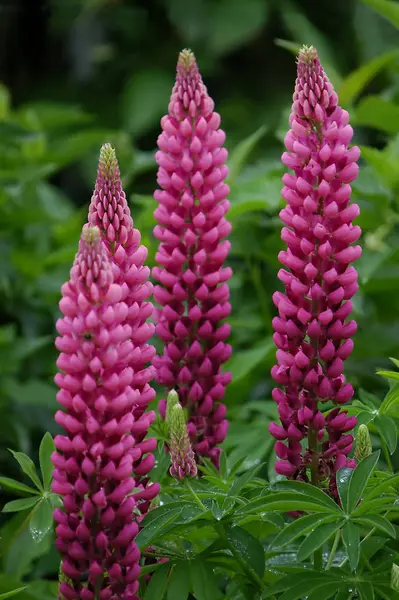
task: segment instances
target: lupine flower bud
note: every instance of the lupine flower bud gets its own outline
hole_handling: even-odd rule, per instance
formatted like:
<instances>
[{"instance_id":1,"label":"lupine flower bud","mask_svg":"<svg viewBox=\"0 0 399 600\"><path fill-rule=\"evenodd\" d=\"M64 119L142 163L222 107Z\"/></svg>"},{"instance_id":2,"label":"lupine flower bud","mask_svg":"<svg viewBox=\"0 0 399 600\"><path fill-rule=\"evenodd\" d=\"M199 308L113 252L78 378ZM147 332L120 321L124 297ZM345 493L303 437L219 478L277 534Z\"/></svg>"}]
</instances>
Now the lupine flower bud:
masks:
<instances>
[{"instance_id":1,"label":"lupine flower bud","mask_svg":"<svg viewBox=\"0 0 399 600\"><path fill-rule=\"evenodd\" d=\"M185 477L195 477L197 474L197 467L193 450L188 436L183 407L178 403L172 406L169 411L170 437L170 455L171 461L170 474L177 479L182 479Z\"/></svg>"},{"instance_id":2,"label":"lupine flower bud","mask_svg":"<svg viewBox=\"0 0 399 600\"><path fill-rule=\"evenodd\" d=\"M120 173L115 151L110 144L105 144L101 147L96 183L89 210L89 224L98 227L112 267L113 279L121 288L124 308L116 315L119 335L129 332L123 345L132 377L131 386L133 391L129 399L123 394L115 398L114 403L122 408L125 404L129 406L134 422L132 429L134 447L131 451L134 458L133 470L136 482L135 500L139 502L138 507L142 514L146 514L150 502L159 492L159 484L150 484L148 475L154 464L153 451L156 447L156 439L144 439L155 416L154 412L146 412L149 403L155 396L155 390L149 385L155 374L154 367L150 365L155 353L154 347L147 342L155 331L155 326L147 321L152 316L153 306L148 300L152 293L153 286L148 280L150 269L144 265L148 252L145 246L140 245L141 237L140 232L133 227L133 222L121 182ZM108 365L111 367L116 357L112 347L108 347L107 356ZM109 341L103 332L102 342L105 347L109 345Z\"/></svg>"},{"instance_id":3,"label":"lupine flower bud","mask_svg":"<svg viewBox=\"0 0 399 600\"><path fill-rule=\"evenodd\" d=\"M356 321L349 320L352 309L351 299L358 289L356 270L349 264L361 256L361 247L354 244L361 235L360 227L351 223L359 214L359 206L350 203L351 183L358 174L357 162L360 152L357 147L348 148L353 134L348 113L338 106L338 98L320 63L316 49L304 46L300 52L297 60L298 72L289 122L291 127L285 139L286 150L281 159L295 174L284 174L282 194L288 204L279 214L284 224L281 237L288 247L278 255L283 266L278 275L285 288L284 293L275 292L273 299L279 314L273 320L274 338L277 348L277 365L272 368L272 376L281 387L273 390L273 397L278 404L281 425L272 424L270 432L277 440L276 451L280 459L276 465L276 472L290 477L306 480L309 464L315 465L314 454L318 454L318 480L331 476L341 467L349 465L346 458L352 447L353 437L348 433L355 425L356 419L336 408L325 419L318 405L328 400L339 406L351 400L353 389L343 375L344 360L352 353ZM313 445L302 453L301 440L308 437Z\"/></svg>"},{"instance_id":4,"label":"lupine flower bud","mask_svg":"<svg viewBox=\"0 0 399 600\"><path fill-rule=\"evenodd\" d=\"M135 598L138 582L140 553L134 541L139 526L131 520L138 497L131 494L136 485L132 472L134 468L139 469L145 461L138 463L144 450L135 442L134 431L142 432L142 416L136 416L132 409L140 395L135 386L132 354L136 351L131 341L133 327L123 321L128 308L122 284L115 283L112 267L98 227L85 226L68 282L63 285L60 306L63 317L57 321L57 329L60 335L55 341L60 353L57 364L60 371L54 378L60 389L56 398L65 410L56 412L55 419L67 434L55 436L56 451L52 457L54 469L53 491L62 496L64 509L55 511L57 546L62 556L62 572L65 577L60 583L60 597L68 599L80 598L93 600L100 589L100 599L117 597L127 599Z\"/></svg>"},{"instance_id":5,"label":"lupine flower bud","mask_svg":"<svg viewBox=\"0 0 399 600\"><path fill-rule=\"evenodd\" d=\"M398 592L399 592L399 566L394 563L392 564L391 573L391 585L392 589Z\"/></svg>"},{"instance_id":6,"label":"lupine flower bud","mask_svg":"<svg viewBox=\"0 0 399 600\"><path fill-rule=\"evenodd\" d=\"M361 424L358 429L356 435L355 458L360 461L372 454L372 445L369 431L367 425Z\"/></svg>"},{"instance_id":7,"label":"lupine flower bud","mask_svg":"<svg viewBox=\"0 0 399 600\"><path fill-rule=\"evenodd\" d=\"M166 410L165 418L166 422L170 425L171 421L171 415L174 407L178 404L179 404L179 398L177 393L175 390L171 390L168 395L167 397Z\"/></svg>"},{"instance_id":8,"label":"lupine flower bud","mask_svg":"<svg viewBox=\"0 0 399 600\"><path fill-rule=\"evenodd\" d=\"M188 430L197 455L209 456L217 466L221 449L217 447L227 435L226 408L221 402L232 374L222 372L221 367L231 354L231 347L226 343L231 327L223 321L230 313L228 281L232 270L224 265L231 245L225 238L230 233L231 227L225 216L229 208L227 197L229 189L225 182L228 171L226 164L227 152L224 147L225 135L220 128L220 117L214 110L214 105L201 78L194 55L190 50L183 50L179 56L176 79L169 106L168 114L161 119L162 132L158 139L159 150L156 154L159 189L153 194L159 205L154 214L159 224L154 228L154 235L160 242L152 275L159 283L154 290L154 297L161 308L155 311L156 333L165 344L163 355L154 359L159 383L169 389L176 388L182 407L187 408L189 417ZM166 401L160 402L160 412L164 415Z\"/></svg>"}]
</instances>

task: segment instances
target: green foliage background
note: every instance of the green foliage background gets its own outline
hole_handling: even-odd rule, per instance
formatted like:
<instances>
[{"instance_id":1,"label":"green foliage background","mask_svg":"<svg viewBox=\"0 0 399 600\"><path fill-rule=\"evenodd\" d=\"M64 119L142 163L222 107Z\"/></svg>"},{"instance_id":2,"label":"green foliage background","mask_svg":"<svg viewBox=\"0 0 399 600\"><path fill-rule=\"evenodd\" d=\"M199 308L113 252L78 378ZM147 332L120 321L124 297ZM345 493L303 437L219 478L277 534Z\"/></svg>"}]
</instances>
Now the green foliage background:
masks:
<instances>
[{"instance_id":1,"label":"green foliage background","mask_svg":"<svg viewBox=\"0 0 399 600\"><path fill-rule=\"evenodd\" d=\"M53 377L55 369L54 330L61 285L68 275L91 196L100 144L108 140L115 145L133 216L154 261L155 246L152 234L156 174L153 156L161 116L166 112L178 51L187 45L195 51L204 79L222 117L230 152L231 218L233 229L230 263L234 270L232 285L232 382L227 395L231 428L225 445L235 460L245 456L247 468L270 458L265 475L273 476L271 440L266 427L276 412L269 396L272 384L269 373L275 355L271 340L272 294L277 286L277 253L282 247L279 218L282 167L280 161L295 75L295 50L303 43L315 45L344 107L350 110L356 143L362 146L361 174L353 186L353 199L360 204L364 254L358 265L361 289L355 301L355 316L359 324L355 351L347 365L347 376L359 391L378 392L384 385L374 374L377 367L385 367L389 356L399 356L399 68L399 3L382 0L303 0L91 0L3 1L0 6L1 26L0 70L3 83L0 93L0 473L19 479L20 473L7 448L24 452L35 458L43 431L57 432L52 417L56 407ZM24 524L23 511L11 520L2 517L0 537L0 593L13 588L25 576L38 581L22 598L54 598L52 588L38 580L57 577L58 561L50 532L36 545ZM21 534L10 544L11 534L20 528Z\"/></svg>"}]
</instances>

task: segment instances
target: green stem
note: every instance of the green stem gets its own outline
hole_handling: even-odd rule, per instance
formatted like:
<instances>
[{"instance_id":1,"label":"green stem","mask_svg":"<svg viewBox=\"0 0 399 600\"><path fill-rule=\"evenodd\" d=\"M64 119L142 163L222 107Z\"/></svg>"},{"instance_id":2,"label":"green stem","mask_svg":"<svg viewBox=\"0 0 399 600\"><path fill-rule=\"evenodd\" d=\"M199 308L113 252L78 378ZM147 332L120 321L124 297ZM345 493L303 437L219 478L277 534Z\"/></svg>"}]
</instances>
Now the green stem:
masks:
<instances>
[{"instance_id":1,"label":"green stem","mask_svg":"<svg viewBox=\"0 0 399 600\"><path fill-rule=\"evenodd\" d=\"M384 455L388 468L391 473L394 473L394 471L393 467L388 448L384 440L381 437L381 443Z\"/></svg>"},{"instance_id":2,"label":"green stem","mask_svg":"<svg viewBox=\"0 0 399 600\"><path fill-rule=\"evenodd\" d=\"M190 493L193 497L195 501L201 508L203 510L206 512L208 510L202 502L192 487L187 478L185 478L184 481L186 486Z\"/></svg>"},{"instance_id":3,"label":"green stem","mask_svg":"<svg viewBox=\"0 0 399 600\"><path fill-rule=\"evenodd\" d=\"M338 546L340 538L340 528L336 533L333 544L326 566L326 570L328 570L331 568Z\"/></svg>"},{"instance_id":4,"label":"green stem","mask_svg":"<svg viewBox=\"0 0 399 600\"><path fill-rule=\"evenodd\" d=\"M230 551L243 570L245 572L260 591L263 591L265 586L263 581L244 559L243 559L241 555L234 547L229 541L224 527L222 523L215 524L216 531L218 532L221 539L223 540Z\"/></svg>"}]
</instances>

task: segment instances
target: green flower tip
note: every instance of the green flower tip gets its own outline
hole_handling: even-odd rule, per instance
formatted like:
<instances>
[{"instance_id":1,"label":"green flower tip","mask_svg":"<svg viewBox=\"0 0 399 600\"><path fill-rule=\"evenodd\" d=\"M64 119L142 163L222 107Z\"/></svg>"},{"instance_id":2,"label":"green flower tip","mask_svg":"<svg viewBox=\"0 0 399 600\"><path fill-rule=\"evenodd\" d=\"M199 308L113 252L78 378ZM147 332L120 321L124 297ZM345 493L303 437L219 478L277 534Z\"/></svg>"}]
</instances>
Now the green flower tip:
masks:
<instances>
[{"instance_id":1,"label":"green flower tip","mask_svg":"<svg viewBox=\"0 0 399 600\"><path fill-rule=\"evenodd\" d=\"M392 564L391 575L391 586L395 591L399 591L399 566L394 563Z\"/></svg>"},{"instance_id":2,"label":"green flower tip","mask_svg":"<svg viewBox=\"0 0 399 600\"><path fill-rule=\"evenodd\" d=\"M181 440L187 435L186 422L184 411L180 403L176 403L172 408L170 412L170 435L175 439Z\"/></svg>"},{"instance_id":3,"label":"green flower tip","mask_svg":"<svg viewBox=\"0 0 399 600\"><path fill-rule=\"evenodd\" d=\"M171 416L172 410L176 405L179 405L179 398L177 393L173 388L169 393L167 397L166 414L166 422L170 424L171 420Z\"/></svg>"},{"instance_id":4,"label":"green flower tip","mask_svg":"<svg viewBox=\"0 0 399 600\"><path fill-rule=\"evenodd\" d=\"M87 225L83 228L82 233L82 240L89 246L93 246L95 245L100 241L101 237L100 229L96 226L89 226Z\"/></svg>"},{"instance_id":5,"label":"green flower tip","mask_svg":"<svg viewBox=\"0 0 399 600\"><path fill-rule=\"evenodd\" d=\"M372 445L370 435L368 428L365 424L361 424L357 430L356 439L355 458L359 461L361 461L372 453Z\"/></svg>"},{"instance_id":6,"label":"green flower tip","mask_svg":"<svg viewBox=\"0 0 399 600\"><path fill-rule=\"evenodd\" d=\"M187 72L190 72L192 69L196 64L196 59L194 53L189 49L184 49L180 52L178 62L178 68Z\"/></svg>"},{"instance_id":7,"label":"green flower tip","mask_svg":"<svg viewBox=\"0 0 399 600\"><path fill-rule=\"evenodd\" d=\"M308 46L304 44L299 51L297 62L305 65L309 66L315 63L318 58L318 54L316 49L313 45Z\"/></svg>"},{"instance_id":8,"label":"green flower tip","mask_svg":"<svg viewBox=\"0 0 399 600\"><path fill-rule=\"evenodd\" d=\"M105 175L116 178L119 177L119 172L118 163L115 150L109 143L105 143L101 148L100 152L99 163L99 170Z\"/></svg>"}]
</instances>

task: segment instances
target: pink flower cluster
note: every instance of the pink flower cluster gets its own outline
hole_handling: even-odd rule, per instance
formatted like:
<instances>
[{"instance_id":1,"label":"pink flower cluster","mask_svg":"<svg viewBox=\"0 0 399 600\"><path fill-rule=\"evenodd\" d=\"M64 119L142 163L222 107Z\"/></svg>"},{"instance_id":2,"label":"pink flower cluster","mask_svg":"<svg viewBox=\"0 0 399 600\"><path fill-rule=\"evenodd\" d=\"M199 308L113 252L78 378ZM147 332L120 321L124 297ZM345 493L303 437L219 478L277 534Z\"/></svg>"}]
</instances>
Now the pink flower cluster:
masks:
<instances>
[{"instance_id":1,"label":"pink flower cluster","mask_svg":"<svg viewBox=\"0 0 399 600\"><path fill-rule=\"evenodd\" d=\"M140 552L134 541L140 525L133 519L133 511L145 514L150 501L158 494L159 485L150 483L148 475L154 464L155 439L144 439L156 414L145 410L154 393L148 382L153 379L153 368L144 366L154 355L154 348L146 343L154 328L145 322L152 312L152 304L145 302L152 290L147 281L148 269L142 266L147 252L139 246L140 236L134 228L121 186L114 150L105 145L101 152L97 183L90 210L90 225L85 226L69 281L63 285L60 309L64 317L57 322L58 337L55 344L61 352L56 364L61 371L54 379L60 388L56 398L66 412L59 410L54 418L67 434L55 436L53 491L62 496L64 510L55 511L57 540L56 545L62 555L62 571L68 580L60 584L60 597L66 599L99 600L137 600Z\"/></svg>"},{"instance_id":2,"label":"pink flower cluster","mask_svg":"<svg viewBox=\"0 0 399 600\"><path fill-rule=\"evenodd\" d=\"M272 295L279 314L273 320L277 364L272 370L273 379L282 387L273 389L273 398L277 402L281 425L272 423L270 433L278 440L275 449L280 460L276 464L276 472L293 478L307 480L309 468L314 482L330 477L333 485L335 471L349 463L346 458L352 447L353 437L348 432L355 426L356 420L338 407L352 399L353 389L343 375L344 360L351 354L354 345L351 339L357 328L356 321L349 320L352 310L351 299L358 289L356 269L349 264L361 256L361 247L353 244L361 236L361 228L352 222L359 214L359 205L350 203L351 183L358 174L359 147L348 148L353 134L348 112L339 107L337 96L321 65L315 48L304 47L299 54L297 77L290 120L291 128L285 139L286 151L282 157L283 163L295 172L283 176L284 187L282 194L288 205L279 213L284 225L281 236L288 248L278 255L283 267L277 274L286 291ZM325 418L320 410L320 403L330 401L339 406ZM308 437L308 446L303 452L301 441Z\"/></svg>"},{"instance_id":3,"label":"pink flower cluster","mask_svg":"<svg viewBox=\"0 0 399 600\"><path fill-rule=\"evenodd\" d=\"M203 83L193 54L186 49L180 55L177 67L177 75L169 106L169 113L161 120L162 132L158 139L159 150L156 154L160 189L153 194L159 205L154 214L159 224L154 228L154 236L161 242L156 256L157 265L153 270L153 277L161 283L154 288L154 298L161 307L155 311L156 333L165 344L163 354L154 359L158 381L168 389L176 388L181 404L189 410L188 429L196 454L210 457L217 466L221 450L217 446L224 440L227 433L226 407L221 402L232 374L222 372L221 367L231 354L231 347L226 343L231 327L223 320L230 314L229 289L227 282L231 276L231 268L223 266L230 249L230 242L222 239L230 234L231 226L225 217L229 207L227 196L230 190L224 181L228 172L226 164L227 152L224 147L225 135L220 128L220 117L214 110L214 105ZM166 400L160 402L160 411L164 415Z\"/></svg>"}]
</instances>

